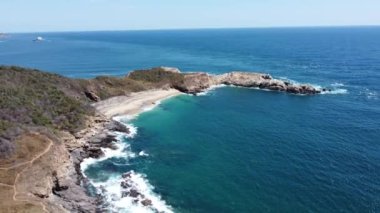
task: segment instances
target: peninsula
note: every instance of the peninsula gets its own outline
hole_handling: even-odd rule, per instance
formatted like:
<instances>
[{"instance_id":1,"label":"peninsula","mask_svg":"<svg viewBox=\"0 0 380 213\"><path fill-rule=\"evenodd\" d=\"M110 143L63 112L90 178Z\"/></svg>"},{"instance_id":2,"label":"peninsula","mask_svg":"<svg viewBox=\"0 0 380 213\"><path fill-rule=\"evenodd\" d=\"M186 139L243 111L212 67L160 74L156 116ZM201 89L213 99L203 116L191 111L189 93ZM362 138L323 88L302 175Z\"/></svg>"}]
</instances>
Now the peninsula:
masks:
<instances>
[{"instance_id":1,"label":"peninsula","mask_svg":"<svg viewBox=\"0 0 380 213\"><path fill-rule=\"evenodd\" d=\"M202 72L182 73L178 69L163 67L130 72L127 76L118 78L103 76L92 79L71 79L55 74L17 67L0 66L0 173L0 204L2 209L8 212L89 212L102 211L102 197L98 195L90 195L86 189L88 182L81 172L80 166L82 161L87 158L98 158L104 155L102 148L115 148L116 138L109 131L130 132L127 128L111 118L118 115L135 115L142 112L144 108L153 106L161 100L184 93L196 94L207 90L214 86L222 84L244 87L252 87L295 94L312 95L321 93L324 89L320 90L310 85L300 85L273 78L267 74L247 72L232 72L220 75L212 75ZM139 201L144 205L152 205L147 199Z\"/></svg>"}]
</instances>

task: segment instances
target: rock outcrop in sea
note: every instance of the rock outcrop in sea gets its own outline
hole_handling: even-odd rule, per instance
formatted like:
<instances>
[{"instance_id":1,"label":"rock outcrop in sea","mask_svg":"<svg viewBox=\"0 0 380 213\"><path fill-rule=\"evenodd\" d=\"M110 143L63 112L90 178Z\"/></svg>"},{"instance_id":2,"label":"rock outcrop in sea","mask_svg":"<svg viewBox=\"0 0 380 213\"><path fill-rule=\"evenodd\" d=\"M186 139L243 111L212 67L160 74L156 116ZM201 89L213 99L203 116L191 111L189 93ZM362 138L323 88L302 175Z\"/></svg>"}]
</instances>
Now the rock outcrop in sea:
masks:
<instances>
[{"instance_id":1,"label":"rock outcrop in sea","mask_svg":"<svg viewBox=\"0 0 380 213\"><path fill-rule=\"evenodd\" d=\"M225 85L230 85L242 87L266 89L274 91L282 91L290 93L297 94L312 95L321 93L321 90L307 84L295 84L287 81L275 79L268 74L248 72L232 72L224 74L218 75L212 75L203 72L194 73L184 74L184 79L182 83L174 85L174 88L186 93L196 94L202 92L203 92L213 86L224 84Z\"/></svg>"}]
</instances>

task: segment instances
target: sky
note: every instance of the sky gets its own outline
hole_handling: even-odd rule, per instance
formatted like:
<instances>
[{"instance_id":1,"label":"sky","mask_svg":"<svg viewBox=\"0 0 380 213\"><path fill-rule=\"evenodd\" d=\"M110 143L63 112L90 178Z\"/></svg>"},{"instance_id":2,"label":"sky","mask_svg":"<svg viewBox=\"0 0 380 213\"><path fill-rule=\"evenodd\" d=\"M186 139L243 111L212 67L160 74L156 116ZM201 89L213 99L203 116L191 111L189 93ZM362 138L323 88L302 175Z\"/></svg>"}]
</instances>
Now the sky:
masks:
<instances>
[{"instance_id":1,"label":"sky","mask_svg":"<svg viewBox=\"0 0 380 213\"><path fill-rule=\"evenodd\" d=\"M154 29L214 28L266 27L328 26L376 25L380 25L380 0L0 0L0 9L1 13L0 24L0 32L41 32L66 31L125 30Z\"/></svg>"}]
</instances>

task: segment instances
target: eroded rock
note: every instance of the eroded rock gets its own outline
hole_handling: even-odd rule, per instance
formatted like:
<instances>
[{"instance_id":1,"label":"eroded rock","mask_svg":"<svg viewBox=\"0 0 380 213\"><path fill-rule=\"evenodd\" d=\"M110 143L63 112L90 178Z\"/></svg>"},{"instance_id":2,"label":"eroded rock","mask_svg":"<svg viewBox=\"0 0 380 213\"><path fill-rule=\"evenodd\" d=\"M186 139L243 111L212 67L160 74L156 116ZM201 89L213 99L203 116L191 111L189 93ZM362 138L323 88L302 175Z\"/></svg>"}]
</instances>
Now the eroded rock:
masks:
<instances>
[{"instance_id":1,"label":"eroded rock","mask_svg":"<svg viewBox=\"0 0 380 213\"><path fill-rule=\"evenodd\" d=\"M85 93L86 97L92 101L97 102L101 100L99 96L97 95L92 91L85 91Z\"/></svg>"},{"instance_id":2,"label":"eroded rock","mask_svg":"<svg viewBox=\"0 0 380 213\"><path fill-rule=\"evenodd\" d=\"M276 91L283 91L295 94L305 94L309 95L316 94L322 92L310 85L304 85L293 84L289 82L277 79L273 79L269 74L246 72L231 72L226 74L216 75L210 75L206 73L193 73L184 75L184 82L180 84L173 86L177 89L183 92L192 94L196 94L204 91L208 89L212 86L223 84L250 88L251 87L256 87L262 89L266 89Z\"/></svg>"},{"instance_id":3,"label":"eroded rock","mask_svg":"<svg viewBox=\"0 0 380 213\"><path fill-rule=\"evenodd\" d=\"M145 200L141 201L141 204L145 206L152 206L152 201L149 199L143 199Z\"/></svg>"}]
</instances>

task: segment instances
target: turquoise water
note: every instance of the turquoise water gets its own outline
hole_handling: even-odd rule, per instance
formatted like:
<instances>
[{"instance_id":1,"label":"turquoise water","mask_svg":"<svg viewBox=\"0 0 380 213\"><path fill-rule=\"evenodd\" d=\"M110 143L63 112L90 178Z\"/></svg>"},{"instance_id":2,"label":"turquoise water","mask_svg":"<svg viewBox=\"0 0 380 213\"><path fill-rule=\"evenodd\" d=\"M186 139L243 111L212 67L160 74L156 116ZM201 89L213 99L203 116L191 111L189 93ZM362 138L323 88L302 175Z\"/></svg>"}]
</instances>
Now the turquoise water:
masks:
<instances>
[{"instance_id":1,"label":"turquoise water","mask_svg":"<svg viewBox=\"0 0 380 213\"><path fill-rule=\"evenodd\" d=\"M213 92L209 95L195 98L186 96L176 98L167 102L156 110L143 115L134 122L140 132L132 142L132 149L146 151L151 157L136 163L137 170L147 174L151 182L161 194L167 195L166 200L182 212L334 212L341 211L346 212L377 211L379 190L378 171L379 149L377 125L375 119L371 124L353 123L352 117L370 116L358 112L348 115L325 104L331 97L324 96L312 97L289 96L285 94L233 88L223 88ZM340 101L331 101L332 105Z\"/></svg>"},{"instance_id":2,"label":"turquoise water","mask_svg":"<svg viewBox=\"0 0 380 213\"><path fill-rule=\"evenodd\" d=\"M129 170L141 174L151 193L176 212L380 212L380 27L364 28L306 28L162 31L63 33L40 34L48 40L38 44L30 41L38 34L16 34L0 44L0 64L15 64L49 70L71 77L89 78L101 74L122 75L133 69L163 65L180 67L183 71L201 70L217 73L233 70L250 70L267 72L274 76L333 88L333 94L313 96L298 96L281 93L229 87L215 89L202 96L180 96L165 101L156 108L128 122L137 128L137 134L133 137L120 139L125 147L124 152L118 153L103 161L91 165L85 170L88 177L97 184L111 185L119 182L108 181ZM149 155L138 155L143 151Z\"/></svg>"}]
</instances>

